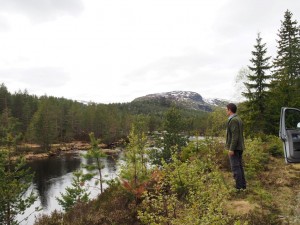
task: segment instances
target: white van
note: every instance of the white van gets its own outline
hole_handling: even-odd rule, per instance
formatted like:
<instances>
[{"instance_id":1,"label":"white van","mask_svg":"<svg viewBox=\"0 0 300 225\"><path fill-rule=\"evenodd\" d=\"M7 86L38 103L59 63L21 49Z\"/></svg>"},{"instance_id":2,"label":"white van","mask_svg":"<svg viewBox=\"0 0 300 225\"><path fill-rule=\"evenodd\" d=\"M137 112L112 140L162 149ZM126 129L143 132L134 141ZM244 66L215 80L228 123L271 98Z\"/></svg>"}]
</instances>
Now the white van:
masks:
<instances>
[{"instance_id":1,"label":"white van","mask_svg":"<svg viewBox=\"0 0 300 225\"><path fill-rule=\"evenodd\" d=\"M280 125L279 136L283 142L284 148L284 153L285 159L287 163L300 163L300 109L284 107L282 107L281 110Z\"/></svg>"}]
</instances>

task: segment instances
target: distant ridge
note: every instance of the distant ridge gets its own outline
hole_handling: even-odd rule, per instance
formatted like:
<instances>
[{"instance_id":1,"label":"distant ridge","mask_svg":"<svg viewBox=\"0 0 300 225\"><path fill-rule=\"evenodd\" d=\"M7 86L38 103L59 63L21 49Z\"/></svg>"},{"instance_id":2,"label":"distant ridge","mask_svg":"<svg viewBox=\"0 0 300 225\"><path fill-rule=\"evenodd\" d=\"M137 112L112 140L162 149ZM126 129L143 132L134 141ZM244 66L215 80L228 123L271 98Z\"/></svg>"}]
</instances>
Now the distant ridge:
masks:
<instances>
[{"instance_id":1,"label":"distant ridge","mask_svg":"<svg viewBox=\"0 0 300 225\"><path fill-rule=\"evenodd\" d=\"M153 101L162 102L167 101L172 103L178 106L189 109L205 111L209 112L213 110L214 107L224 107L228 104L228 100L216 99L205 99L199 94L195 92L189 91L173 91L169 92L166 92L151 94L134 99L133 102L140 101Z\"/></svg>"}]
</instances>

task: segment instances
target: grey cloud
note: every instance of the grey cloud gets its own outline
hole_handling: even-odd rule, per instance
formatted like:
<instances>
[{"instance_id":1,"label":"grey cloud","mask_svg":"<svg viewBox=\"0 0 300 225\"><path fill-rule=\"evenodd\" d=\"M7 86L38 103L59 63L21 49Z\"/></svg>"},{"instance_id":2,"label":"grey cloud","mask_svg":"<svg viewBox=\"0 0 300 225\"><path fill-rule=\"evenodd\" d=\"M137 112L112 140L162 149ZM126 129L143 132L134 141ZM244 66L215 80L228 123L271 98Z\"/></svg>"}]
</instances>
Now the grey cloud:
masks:
<instances>
[{"instance_id":1,"label":"grey cloud","mask_svg":"<svg viewBox=\"0 0 300 225\"><path fill-rule=\"evenodd\" d=\"M9 30L10 28L8 22L5 17L4 17L0 15L0 32L4 32Z\"/></svg>"},{"instance_id":2,"label":"grey cloud","mask_svg":"<svg viewBox=\"0 0 300 225\"><path fill-rule=\"evenodd\" d=\"M182 56L164 58L138 70L133 73L128 75L127 80L130 80L130 83L126 82L122 85L129 88L134 87L135 91L144 92L146 88L151 89L147 92L160 91L185 90L190 91L196 91L200 93L210 87L217 85L217 84L222 85L224 78L232 75L226 67L227 65L222 64L219 58L213 55L197 53L199 54L194 54Z\"/></svg>"},{"instance_id":3,"label":"grey cloud","mask_svg":"<svg viewBox=\"0 0 300 225\"><path fill-rule=\"evenodd\" d=\"M230 0L227 4L223 6L217 14L216 19L212 28L215 32L216 44L216 52L223 57L222 62L237 68L236 71L240 68L249 64L249 59L252 57L251 52L256 41L257 33L260 32L263 39L263 42L267 44L268 51L268 55L274 56L277 44L276 42L278 31L281 25L281 20L283 20L284 12L288 9L294 13L294 19L300 16L295 13L300 11L300 5L297 0L288 0L284 1L280 0L242 0L244 1L236 0Z\"/></svg>"},{"instance_id":4,"label":"grey cloud","mask_svg":"<svg viewBox=\"0 0 300 225\"><path fill-rule=\"evenodd\" d=\"M267 44L268 55L275 57L277 44L276 42L278 31L281 25L281 22L284 18L284 12L288 9L294 14L294 18L299 22L300 14L296 13L300 11L300 5L298 0L288 0L284 1L280 0L242 0L244 1L236 0L230 0L218 13L213 28L216 34L217 51L219 52L219 55L223 55L224 59L223 61L227 63L235 63L235 66L239 68L248 65L251 57L251 52L256 41L257 33L261 31L261 37L263 38L263 42ZM229 57L224 57L225 52Z\"/></svg>"},{"instance_id":5,"label":"grey cloud","mask_svg":"<svg viewBox=\"0 0 300 225\"><path fill-rule=\"evenodd\" d=\"M246 32L254 33L261 32L273 32L278 30L280 26L280 20L283 20L284 12L288 9L295 13L300 11L300 5L298 0L288 0L284 1L280 0L242 0L244 1L236 0L232 0L221 9L215 22L214 29L223 35L228 35L226 36L232 37L240 35Z\"/></svg>"},{"instance_id":6,"label":"grey cloud","mask_svg":"<svg viewBox=\"0 0 300 225\"><path fill-rule=\"evenodd\" d=\"M163 58L136 71L128 75L129 79L132 78L142 80L160 78L158 79L167 78L171 78L176 80L176 78L180 77L180 73L185 72L189 74L196 73L199 68L213 63L214 57L206 54L192 54L188 55L174 57L169 57Z\"/></svg>"},{"instance_id":7,"label":"grey cloud","mask_svg":"<svg viewBox=\"0 0 300 225\"><path fill-rule=\"evenodd\" d=\"M28 87L46 88L57 87L64 85L69 79L68 75L64 72L64 70L60 68L46 67L38 67L40 68L35 68L17 69L5 71L0 71L0 76L4 81L6 80L10 82L14 81L20 83L21 83Z\"/></svg>"},{"instance_id":8,"label":"grey cloud","mask_svg":"<svg viewBox=\"0 0 300 225\"><path fill-rule=\"evenodd\" d=\"M81 0L8 0L0 0L0 11L7 12L19 13L23 14L36 21L41 21L54 19L58 16L62 15L67 14L75 16L79 14L83 9L83 4Z\"/></svg>"}]
</instances>

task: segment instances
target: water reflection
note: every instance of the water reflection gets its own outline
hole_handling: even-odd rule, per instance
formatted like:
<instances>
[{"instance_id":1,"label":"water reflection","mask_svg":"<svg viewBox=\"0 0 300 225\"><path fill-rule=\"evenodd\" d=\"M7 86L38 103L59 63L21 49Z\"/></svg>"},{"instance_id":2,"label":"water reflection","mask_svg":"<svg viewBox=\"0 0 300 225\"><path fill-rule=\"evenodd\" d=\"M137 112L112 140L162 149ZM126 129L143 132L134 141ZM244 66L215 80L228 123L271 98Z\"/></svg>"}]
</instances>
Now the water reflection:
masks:
<instances>
[{"instance_id":1,"label":"water reflection","mask_svg":"<svg viewBox=\"0 0 300 225\"><path fill-rule=\"evenodd\" d=\"M61 177L66 174L76 170L80 168L81 163L81 159L79 155L70 154L66 154L59 157L51 157L47 159L42 159L29 162L29 165L35 174L33 181L36 190L40 200L42 208L47 208L48 202L49 191L53 184L53 180L51 183L51 179Z\"/></svg>"},{"instance_id":2,"label":"water reflection","mask_svg":"<svg viewBox=\"0 0 300 225\"><path fill-rule=\"evenodd\" d=\"M82 155L86 152L79 151L71 154L64 154L60 156L56 157L52 157L45 159L41 159L32 161L27 164L32 168L32 170L35 174L31 188L36 194L38 197L38 199L33 206L26 211L24 216L20 216L19 219L20 220L27 216L33 211L35 207L40 206L44 209L41 212L35 213L29 217L29 220L20 224L25 225L33 224L36 216L42 213L48 214L55 210L61 210L61 208L58 204L56 197L60 197L61 193L64 193L66 188L71 186L72 180L73 175L72 174L75 170L80 169L82 164L91 163L93 161L85 159ZM102 170L103 177L108 180L116 177L117 169L118 169L117 162L119 159L119 155L115 156L109 156L106 158L101 159L105 169ZM91 188L94 186L93 181L87 183L87 186L90 186L89 190L91 193L90 198L96 197L99 193L99 188ZM104 188L108 187L104 184Z\"/></svg>"}]
</instances>

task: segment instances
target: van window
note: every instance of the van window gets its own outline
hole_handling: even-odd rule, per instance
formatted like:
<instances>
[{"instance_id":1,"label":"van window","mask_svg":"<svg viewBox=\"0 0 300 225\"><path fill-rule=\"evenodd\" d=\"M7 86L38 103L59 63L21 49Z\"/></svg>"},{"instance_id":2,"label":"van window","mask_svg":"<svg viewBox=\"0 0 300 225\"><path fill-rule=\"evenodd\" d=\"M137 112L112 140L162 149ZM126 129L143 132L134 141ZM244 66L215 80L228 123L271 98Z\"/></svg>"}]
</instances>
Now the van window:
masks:
<instances>
[{"instance_id":1,"label":"van window","mask_svg":"<svg viewBox=\"0 0 300 225\"><path fill-rule=\"evenodd\" d=\"M286 129L294 129L292 130L300 129L300 128L296 126L300 123L300 111L290 110L289 109L287 110L285 115L286 115L285 121Z\"/></svg>"}]
</instances>

